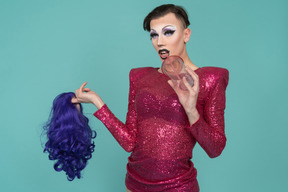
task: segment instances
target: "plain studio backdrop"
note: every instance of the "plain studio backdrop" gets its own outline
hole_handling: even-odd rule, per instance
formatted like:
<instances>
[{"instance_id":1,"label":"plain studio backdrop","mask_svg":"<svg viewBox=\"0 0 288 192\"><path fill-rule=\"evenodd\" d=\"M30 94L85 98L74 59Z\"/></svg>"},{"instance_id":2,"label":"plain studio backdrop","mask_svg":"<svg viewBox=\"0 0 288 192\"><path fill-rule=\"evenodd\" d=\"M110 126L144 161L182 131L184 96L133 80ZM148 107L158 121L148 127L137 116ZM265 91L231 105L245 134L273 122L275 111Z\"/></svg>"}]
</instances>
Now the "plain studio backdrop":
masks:
<instances>
[{"instance_id":1,"label":"plain studio backdrop","mask_svg":"<svg viewBox=\"0 0 288 192\"><path fill-rule=\"evenodd\" d=\"M83 178L68 182L64 173L54 171L52 161L48 160L48 154L44 154L40 138L42 126L48 118L53 99L60 93L74 91L84 82L88 82L87 86L98 93L120 120L125 121L127 109L129 81L128 75L131 68L148 66L161 67L161 62L151 43L148 32L143 31L142 24L144 18L154 7L168 2L163 0L148 0L144 1L128 0L123 1L69 0L0 0L0 155L0 191L7 192L27 191L32 192L116 192L125 191L125 179L127 158L129 154L122 149L101 122L92 115L97 110L93 105L84 104L84 110L92 128L99 134L95 140L95 151L83 173ZM198 66L217 66L227 68L230 72L230 79L227 91L227 105L225 113L227 141L227 145L220 157L211 160L198 144L193 152L193 161L198 171L198 180L202 192L253 192L288 191L287 183L288 159L288 128L287 124L288 94L288 0L177 0L169 2L184 6L189 14L192 33L187 48L192 61Z\"/></svg>"}]
</instances>

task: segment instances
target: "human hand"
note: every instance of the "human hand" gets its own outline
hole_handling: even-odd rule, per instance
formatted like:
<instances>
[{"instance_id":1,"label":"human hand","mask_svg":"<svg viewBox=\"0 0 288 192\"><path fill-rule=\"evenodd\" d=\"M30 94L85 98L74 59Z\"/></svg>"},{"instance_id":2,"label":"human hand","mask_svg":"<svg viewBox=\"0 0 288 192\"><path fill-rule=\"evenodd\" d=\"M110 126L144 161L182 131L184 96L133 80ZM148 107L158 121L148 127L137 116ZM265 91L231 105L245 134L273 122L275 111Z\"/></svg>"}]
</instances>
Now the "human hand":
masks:
<instances>
[{"instance_id":1,"label":"human hand","mask_svg":"<svg viewBox=\"0 0 288 192\"><path fill-rule=\"evenodd\" d=\"M182 80L187 90L185 90L181 89L178 85L174 84L171 79L168 81L169 85L173 88L177 95L179 100L185 111L189 119L190 124L192 124L198 120L199 116L199 114L196 108L197 101L199 90L199 78L197 74L188 66L186 66L185 70L186 70L188 74L190 74L194 81L194 84L191 88L191 86L188 82L184 76Z\"/></svg>"},{"instance_id":2,"label":"human hand","mask_svg":"<svg viewBox=\"0 0 288 192\"><path fill-rule=\"evenodd\" d=\"M104 104L104 103L100 97L96 92L90 90L92 89L88 88L85 88L86 84L87 86L87 81L80 86L80 88L75 91L75 98L74 96L71 100L72 103L93 103L99 110Z\"/></svg>"}]
</instances>

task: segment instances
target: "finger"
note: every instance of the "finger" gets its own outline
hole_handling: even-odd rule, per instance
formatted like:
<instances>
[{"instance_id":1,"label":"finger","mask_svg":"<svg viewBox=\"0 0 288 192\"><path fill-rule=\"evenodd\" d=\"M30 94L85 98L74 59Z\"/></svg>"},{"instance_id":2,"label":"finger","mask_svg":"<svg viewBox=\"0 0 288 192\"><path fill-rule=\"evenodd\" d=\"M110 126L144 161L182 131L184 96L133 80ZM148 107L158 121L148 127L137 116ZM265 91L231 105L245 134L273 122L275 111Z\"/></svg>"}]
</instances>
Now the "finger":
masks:
<instances>
[{"instance_id":1,"label":"finger","mask_svg":"<svg viewBox=\"0 0 288 192\"><path fill-rule=\"evenodd\" d=\"M168 80L168 84L174 89L174 85L172 81L173 80Z\"/></svg>"},{"instance_id":2,"label":"finger","mask_svg":"<svg viewBox=\"0 0 288 192\"><path fill-rule=\"evenodd\" d=\"M189 92L192 92L193 90L191 86L188 82L185 76L184 78L183 76L182 80L185 86Z\"/></svg>"},{"instance_id":3,"label":"finger","mask_svg":"<svg viewBox=\"0 0 288 192\"><path fill-rule=\"evenodd\" d=\"M75 90L75 92L76 98L79 93L79 89Z\"/></svg>"},{"instance_id":4,"label":"finger","mask_svg":"<svg viewBox=\"0 0 288 192\"><path fill-rule=\"evenodd\" d=\"M199 78L197 74L193 71L192 75L194 75L192 77L194 81L194 88L197 92L199 89Z\"/></svg>"},{"instance_id":5,"label":"finger","mask_svg":"<svg viewBox=\"0 0 288 192\"><path fill-rule=\"evenodd\" d=\"M85 82L80 86L79 90L82 92L83 92L83 88L87 85L87 82Z\"/></svg>"},{"instance_id":6,"label":"finger","mask_svg":"<svg viewBox=\"0 0 288 192\"><path fill-rule=\"evenodd\" d=\"M83 90L84 92L88 92L92 90L89 88L85 88L84 86Z\"/></svg>"},{"instance_id":7,"label":"finger","mask_svg":"<svg viewBox=\"0 0 288 192\"><path fill-rule=\"evenodd\" d=\"M188 73L190 74L193 79L194 83L195 86L192 86L196 89L199 89L199 77L196 72L192 70L188 65L187 68L185 68Z\"/></svg>"},{"instance_id":8,"label":"finger","mask_svg":"<svg viewBox=\"0 0 288 192\"><path fill-rule=\"evenodd\" d=\"M78 99L75 97L74 96L71 100L72 103L79 103Z\"/></svg>"}]
</instances>

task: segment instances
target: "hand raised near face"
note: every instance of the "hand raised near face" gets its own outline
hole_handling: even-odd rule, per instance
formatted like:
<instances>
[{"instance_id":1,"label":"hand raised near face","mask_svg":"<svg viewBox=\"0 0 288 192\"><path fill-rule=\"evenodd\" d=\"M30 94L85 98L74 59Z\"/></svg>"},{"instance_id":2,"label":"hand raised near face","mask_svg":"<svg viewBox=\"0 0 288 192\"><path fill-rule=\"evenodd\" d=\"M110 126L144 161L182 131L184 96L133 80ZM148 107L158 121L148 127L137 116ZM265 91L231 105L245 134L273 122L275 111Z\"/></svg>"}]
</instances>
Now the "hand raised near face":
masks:
<instances>
[{"instance_id":1,"label":"hand raised near face","mask_svg":"<svg viewBox=\"0 0 288 192\"><path fill-rule=\"evenodd\" d=\"M171 79L168 81L169 85L173 88L177 95L179 100L183 107L189 119L190 123L191 124L192 124L198 120L199 116L199 114L196 108L197 101L199 90L199 78L197 74L188 66L186 66L185 71L186 69L187 73L191 75L194 81L194 84L191 88L191 86L187 81L185 77L184 76L182 80L187 90L185 90L181 89L178 85L174 84Z\"/></svg>"}]
</instances>

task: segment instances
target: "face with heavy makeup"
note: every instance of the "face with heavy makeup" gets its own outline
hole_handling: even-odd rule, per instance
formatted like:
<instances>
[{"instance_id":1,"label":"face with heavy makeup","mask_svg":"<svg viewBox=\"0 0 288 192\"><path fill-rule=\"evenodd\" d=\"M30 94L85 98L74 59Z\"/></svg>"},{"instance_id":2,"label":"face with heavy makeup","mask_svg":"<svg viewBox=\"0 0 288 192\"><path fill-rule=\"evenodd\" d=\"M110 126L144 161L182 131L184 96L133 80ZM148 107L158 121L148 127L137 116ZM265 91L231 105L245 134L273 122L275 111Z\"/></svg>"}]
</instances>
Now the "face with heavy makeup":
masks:
<instances>
[{"instance_id":1,"label":"face with heavy makeup","mask_svg":"<svg viewBox=\"0 0 288 192\"><path fill-rule=\"evenodd\" d=\"M162 61L168 57L170 55L177 55L183 58L186 58L187 56L186 48L186 44L189 40L191 32L189 28L185 29L183 23L176 17L174 13L169 13L159 18L151 20L150 25L151 30L150 31L150 36L154 47Z\"/></svg>"}]
</instances>

